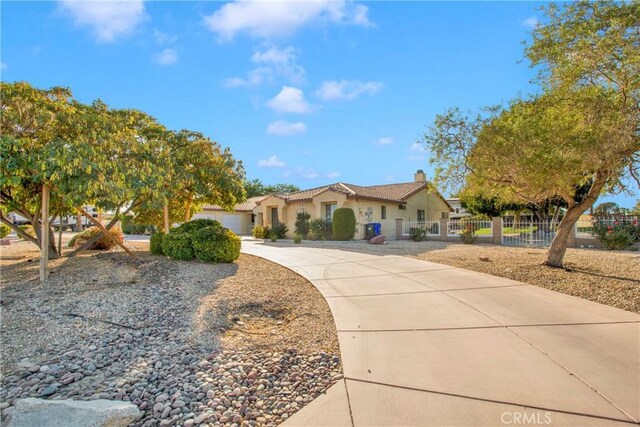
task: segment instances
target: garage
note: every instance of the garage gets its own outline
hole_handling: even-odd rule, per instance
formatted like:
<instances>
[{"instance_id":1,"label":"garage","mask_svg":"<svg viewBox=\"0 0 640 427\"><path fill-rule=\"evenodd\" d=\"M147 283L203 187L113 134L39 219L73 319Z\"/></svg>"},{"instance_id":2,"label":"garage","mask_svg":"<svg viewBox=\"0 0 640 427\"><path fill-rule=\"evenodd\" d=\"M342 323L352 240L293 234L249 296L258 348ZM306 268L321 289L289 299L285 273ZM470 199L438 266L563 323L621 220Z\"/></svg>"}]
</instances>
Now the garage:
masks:
<instances>
[{"instance_id":1,"label":"garage","mask_svg":"<svg viewBox=\"0 0 640 427\"><path fill-rule=\"evenodd\" d=\"M240 215L222 215L222 223L223 227L227 228L237 234L241 234L241 220Z\"/></svg>"}]
</instances>

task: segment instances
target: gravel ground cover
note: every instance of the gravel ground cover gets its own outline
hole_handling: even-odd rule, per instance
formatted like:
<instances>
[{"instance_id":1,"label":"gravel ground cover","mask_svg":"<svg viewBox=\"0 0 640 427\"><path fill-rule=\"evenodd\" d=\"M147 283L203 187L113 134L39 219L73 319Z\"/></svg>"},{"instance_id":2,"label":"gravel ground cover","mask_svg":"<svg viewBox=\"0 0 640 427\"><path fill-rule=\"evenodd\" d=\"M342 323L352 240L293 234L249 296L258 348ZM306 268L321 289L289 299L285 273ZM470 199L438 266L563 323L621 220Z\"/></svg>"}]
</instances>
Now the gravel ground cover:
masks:
<instances>
[{"instance_id":1,"label":"gravel ground cover","mask_svg":"<svg viewBox=\"0 0 640 427\"><path fill-rule=\"evenodd\" d=\"M0 405L3 426L9 421L15 399L27 397L86 400L99 398L131 401L143 411L143 416L134 426L206 425L257 426L278 425L326 390L342 376L335 326L326 302L310 283L288 270L262 259L244 255L235 263L219 265L173 261L146 253L147 243L136 244L138 258L134 259L121 252L96 252L77 258L51 261L51 278L45 286L39 284L37 252L34 246L23 241L0 250L1 375L0 386Z\"/></svg>"},{"instance_id":2,"label":"gravel ground cover","mask_svg":"<svg viewBox=\"0 0 640 427\"><path fill-rule=\"evenodd\" d=\"M568 249L565 258L566 269L553 268L540 265L546 258L547 249L500 246L479 244L469 245L448 242L426 241L422 242L402 241L390 241L385 245L371 245L363 241L339 242L323 242L303 241L302 246L309 246L349 250L379 254L403 255L495 275L550 289L640 314L640 251L612 251L589 249ZM294 245L287 242L267 244Z\"/></svg>"}]
</instances>

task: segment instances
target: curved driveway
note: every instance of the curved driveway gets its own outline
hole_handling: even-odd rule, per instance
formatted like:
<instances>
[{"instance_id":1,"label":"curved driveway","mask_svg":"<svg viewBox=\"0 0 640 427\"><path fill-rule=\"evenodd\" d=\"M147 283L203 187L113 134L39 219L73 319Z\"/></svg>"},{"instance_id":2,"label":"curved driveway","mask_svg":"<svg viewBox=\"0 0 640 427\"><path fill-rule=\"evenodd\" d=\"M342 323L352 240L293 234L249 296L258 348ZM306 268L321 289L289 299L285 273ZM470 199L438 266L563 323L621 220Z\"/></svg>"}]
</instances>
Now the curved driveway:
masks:
<instances>
[{"instance_id":1,"label":"curved driveway","mask_svg":"<svg viewBox=\"0 0 640 427\"><path fill-rule=\"evenodd\" d=\"M343 426L542 425L634 425L640 420L640 316L632 313L503 278L400 256L384 256L339 250L244 240L243 252L268 259L297 272L312 282L328 301L337 326L345 378L285 423L291 426Z\"/></svg>"}]
</instances>

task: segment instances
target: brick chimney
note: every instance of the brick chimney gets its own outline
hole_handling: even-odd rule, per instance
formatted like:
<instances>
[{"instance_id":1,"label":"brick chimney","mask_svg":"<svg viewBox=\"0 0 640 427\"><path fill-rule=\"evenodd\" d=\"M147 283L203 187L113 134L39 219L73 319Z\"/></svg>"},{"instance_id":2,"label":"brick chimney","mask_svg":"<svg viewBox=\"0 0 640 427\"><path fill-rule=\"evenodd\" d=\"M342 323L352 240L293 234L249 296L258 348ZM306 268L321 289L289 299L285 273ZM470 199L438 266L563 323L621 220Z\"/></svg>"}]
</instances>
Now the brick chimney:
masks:
<instances>
[{"instance_id":1,"label":"brick chimney","mask_svg":"<svg viewBox=\"0 0 640 427\"><path fill-rule=\"evenodd\" d=\"M427 180L425 172L423 170L419 169L420 170L417 170L414 176L414 181L417 182L426 182Z\"/></svg>"}]
</instances>

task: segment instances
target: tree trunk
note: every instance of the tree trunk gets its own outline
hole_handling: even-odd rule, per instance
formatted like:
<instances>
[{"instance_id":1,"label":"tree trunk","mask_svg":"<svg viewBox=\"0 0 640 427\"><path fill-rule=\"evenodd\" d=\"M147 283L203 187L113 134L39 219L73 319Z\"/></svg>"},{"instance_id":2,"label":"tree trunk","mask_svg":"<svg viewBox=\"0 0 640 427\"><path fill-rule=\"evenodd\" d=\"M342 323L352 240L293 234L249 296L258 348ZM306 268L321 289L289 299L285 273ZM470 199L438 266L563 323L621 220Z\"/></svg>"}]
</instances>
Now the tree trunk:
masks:
<instances>
[{"instance_id":1,"label":"tree trunk","mask_svg":"<svg viewBox=\"0 0 640 427\"><path fill-rule=\"evenodd\" d=\"M59 256L62 257L62 242L63 226L62 221L63 223L62 215L59 215L59 222L57 251Z\"/></svg>"},{"instance_id":2,"label":"tree trunk","mask_svg":"<svg viewBox=\"0 0 640 427\"><path fill-rule=\"evenodd\" d=\"M168 203L165 202L164 206L163 207L163 212L164 232L168 233L170 228L169 219L169 210Z\"/></svg>"},{"instance_id":3,"label":"tree trunk","mask_svg":"<svg viewBox=\"0 0 640 427\"><path fill-rule=\"evenodd\" d=\"M17 235L23 239L32 243L36 245L40 248L40 245L37 239L31 236L26 233L16 225L2 216L0 216L0 222L8 226L15 231Z\"/></svg>"},{"instance_id":4,"label":"tree trunk","mask_svg":"<svg viewBox=\"0 0 640 427\"><path fill-rule=\"evenodd\" d=\"M79 214L77 215L76 216L76 224L75 231L78 232L82 232L83 230L82 217L83 216Z\"/></svg>"},{"instance_id":5,"label":"tree trunk","mask_svg":"<svg viewBox=\"0 0 640 427\"><path fill-rule=\"evenodd\" d=\"M50 195L48 186L45 183L42 187L41 233L40 270L40 282L45 282L49 274L48 267L50 239L49 210Z\"/></svg>"},{"instance_id":6,"label":"tree trunk","mask_svg":"<svg viewBox=\"0 0 640 427\"><path fill-rule=\"evenodd\" d=\"M567 248L567 241L575 224L582 214L594 204L607 181L608 175L604 172L598 171L595 175L591 187L583 200L578 204L567 200L569 207L559 225L555 236L549 249L545 264L552 267L562 267L563 258Z\"/></svg>"},{"instance_id":7,"label":"tree trunk","mask_svg":"<svg viewBox=\"0 0 640 427\"><path fill-rule=\"evenodd\" d=\"M190 220L191 216L191 212L192 202L190 199L187 203L186 209L185 212L185 222L191 221Z\"/></svg>"}]
</instances>

